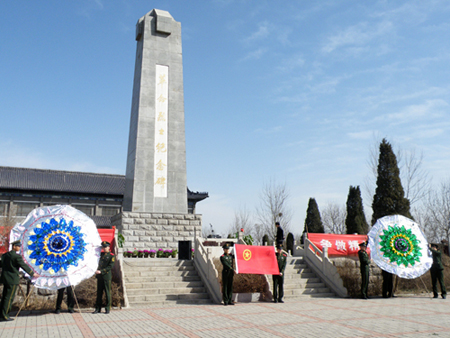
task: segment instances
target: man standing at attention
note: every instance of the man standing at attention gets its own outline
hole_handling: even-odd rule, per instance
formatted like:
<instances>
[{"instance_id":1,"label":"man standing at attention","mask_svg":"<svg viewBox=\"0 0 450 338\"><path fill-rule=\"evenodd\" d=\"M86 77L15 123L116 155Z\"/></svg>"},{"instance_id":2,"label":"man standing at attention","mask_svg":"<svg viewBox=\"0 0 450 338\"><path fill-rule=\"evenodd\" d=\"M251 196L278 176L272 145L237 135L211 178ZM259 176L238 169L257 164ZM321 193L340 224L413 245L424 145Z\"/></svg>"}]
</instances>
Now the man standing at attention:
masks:
<instances>
[{"instance_id":1,"label":"man standing at attention","mask_svg":"<svg viewBox=\"0 0 450 338\"><path fill-rule=\"evenodd\" d=\"M103 293L105 291L107 303L105 309L106 314L110 314L111 302L111 286L112 274L111 270L114 265L115 261L115 257L110 252L110 243L103 240L102 245L104 251L100 259L97 271L96 270L97 286L97 297L94 314L101 312Z\"/></svg>"},{"instance_id":2,"label":"man standing at attention","mask_svg":"<svg viewBox=\"0 0 450 338\"><path fill-rule=\"evenodd\" d=\"M276 245L282 245L283 243L284 237L284 233L282 228L281 227L279 222L276 222L275 225L277 229L276 238Z\"/></svg>"},{"instance_id":3,"label":"man standing at attention","mask_svg":"<svg viewBox=\"0 0 450 338\"><path fill-rule=\"evenodd\" d=\"M367 244L368 243L364 242L360 244L359 243L360 249L358 252L358 255L360 263L361 281L361 295L362 299L368 299L367 293L368 289L369 277L370 259L368 253L366 252Z\"/></svg>"},{"instance_id":4,"label":"man standing at attention","mask_svg":"<svg viewBox=\"0 0 450 338\"><path fill-rule=\"evenodd\" d=\"M23 262L22 256L17 253L20 249L21 244L19 240L12 243L12 250L2 255L0 263L0 267L2 267L2 273L0 279L0 281L3 285L3 292L0 304L0 321L11 321L15 320L9 317L9 313L11 309L19 283L20 277L19 272L19 268L21 268L25 271L32 277L39 277L39 275L33 272L31 268Z\"/></svg>"},{"instance_id":5,"label":"man standing at attention","mask_svg":"<svg viewBox=\"0 0 450 338\"><path fill-rule=\"evenodd\" d=\"M286 265L287 255L282 252L282 247L281 245L277 245L277 254L276 252L278 266L280 274L278 275L273 275L273 295L274 303L285 303L282 299L284 295L283 285L284 283L284 272Z\"/></svg>"},{"instance_id":6,"label":"man standing at attention","mask_svg":"<svg viewBox=\"0 0 450 338\"><path fill-rule=\"evenodd\" d=\"M434 298L438 298L437 280L439 282L441 289L441 294L443 299L446 299L446 287L445 287L443 271L444 269L441 258L441 253L438 249L438 246L435 244L430 244L429 247L432 253L433 263L430 272L432 280L432 283Z\"/></svg>"},{"instance_id":7,"label":"man standing at attention","mask_svg":"<svg viewBox=\"0 0 450 338\"><path fill-rule=\"evenodd\" d=\"M233 275L234 277L233 260L234 256L229 254L229 248L228 244L223 245L224 254L219 258L223 266L222 273L222 285L223 301L225 306L230 305L235 305L232 301Z\"/></svg>"}]
</instances>

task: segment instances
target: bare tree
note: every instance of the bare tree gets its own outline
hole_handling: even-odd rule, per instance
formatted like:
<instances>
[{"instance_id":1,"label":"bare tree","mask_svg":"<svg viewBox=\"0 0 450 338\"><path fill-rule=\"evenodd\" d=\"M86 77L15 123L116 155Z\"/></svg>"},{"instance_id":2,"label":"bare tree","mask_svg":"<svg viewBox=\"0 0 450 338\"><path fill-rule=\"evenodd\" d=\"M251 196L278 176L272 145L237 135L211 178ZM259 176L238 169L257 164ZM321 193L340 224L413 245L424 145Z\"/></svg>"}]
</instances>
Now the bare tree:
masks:
<instances>
[{"instance_id":1,"label":"bare tree","mask_svg":"<svg viewBox=\"0 0 450 338\"><path fill-rule=\"evenodd\" d=\"M423 166L423 162L424 156L422 151L418 152L415 148L405 150L397 146L395 152L400 173L400 177L405 194L405 196L410 202L411 207L418 202L424 199L428 192L431 180L430 179L428 173ZM367 164L370 170L370 174L365 178L364 185L364 200L366 204L371 207L376 186L377 172L380 140L375 140L373 144L370 146Z\"/></svg>"},{"instance_id":2,"label":"bare tree","mask_svg":"<svg viewBox=\"0 0 450 338\"><path fill-rule=\"evenodd\" d=\"M417 153L415 147L407 152L405 152L400 149L398 151L398 156L400 164L399 168L400 171L406 198L410 200L410 206L421 200L426 196L430 185L430 179L427 171L423 167L423 152Z\"/></svg>"},{"instance_id":3,"label":"bare tree","mask_svg":"<svg viewBox=\"0 0 450 338\"><path fill-rule=\"evenodd\" d=\"M283 184L278 184L275 180L271 179L269 182L265 183L260 194L260 204L256 209L256 213L258 221L262 226L266 234L274 241L276 234L275 222L280 222L280 225L283 229L285 234L290 233L290 224L292 217L292 211L288 205L289 193L285 183Z\"/></svg>"},{"instance_id":4,"label":"bare tree","mask_svg":"<svg viewBox=\"0 0 450 338\"><path fill-rule=\"evenodd\" d=\"M345 221L347 214L345 205L341 205L334 203L328 203L325 207L321 212L321 216L324 227L327 233L340 234L346 234L346 228Z\"/></svg>"},{"instance_id":5,"label":"bare tree","mask_svg":"<svg viewBox=\"0 0 450 338\"><path fill-rule=\"evenodd\" d=\"M242 207L241 207L237 210L235 210L234 215L233 221L228 230L228 234L230 234L234 235L235 233L240 231L240 229L244 229L244 233L252 235L253 229L254 228L252 220L250 211L244 206Z\"/></svg>"},{"instance_id":6,"label":"bare tree","mask_svg":"<svg viewBox=\"0 0 450 338\"><path fill-rule=\"evenodd\" d=\"M257 245L262 245L262 239L265 234L265 229L263 225L261 224L254 224L252 234L252 236L254 240L254 244Z\"/></svg>"},{"instance_id":7,"label":"bare tree","mask_svg":"<svg viewBox=\"0 0 450 338\"><path fill-rule=\"evenodd\" d=\"M425 214L423 217L422 224L429 241L434 241L439 242L443 240L449 241L450 231L450 179L449 181L441 183L437 189L430 192L425 202Z\"/></svg>"}]
</instances>

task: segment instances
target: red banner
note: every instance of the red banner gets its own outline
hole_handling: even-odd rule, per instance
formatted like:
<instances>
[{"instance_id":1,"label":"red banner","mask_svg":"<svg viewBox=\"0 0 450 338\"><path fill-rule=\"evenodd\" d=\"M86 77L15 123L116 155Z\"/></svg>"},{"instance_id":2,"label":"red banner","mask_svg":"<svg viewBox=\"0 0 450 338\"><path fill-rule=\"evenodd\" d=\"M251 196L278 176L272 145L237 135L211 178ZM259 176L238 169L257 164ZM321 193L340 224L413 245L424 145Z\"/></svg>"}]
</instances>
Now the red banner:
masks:
<instances>
[{"instance_id":1,"label":"red banner","mask_svg":"<svg viewBox=\"0 0 450 338\"><path fill-rule=\"evenodd\" d=\"M273 246L257 246L236 244L234 245L236 264L236 272L244 274L263 274L280 275L274 248Z\"/></svg>"},{"instance_id":2,"label":"red banner","mask_svg":"<svg viewBox=\"0 0 450 338\"><path fill-rule=\"evenodd\" d=\"M9 237L10 231L12 228L11 226L0 226L0 255L9 251L9 244L8 246L9 241Z\"/></svg>"},{"instance_id":3,"label":"red banner","mask_svg":"<svg viewBox=\"0 0 450 338\"><path fill-rule=\"evenodd\" d=\"M349 235L333 234L313 233L309 233L308 238L316 247L323 251L323 247L328 247L328 256L339 256L356 255L360 249L359 244L367 240L367 235ZM368 247L366 251L370 254Z\"/></svg>"}]
</instances>

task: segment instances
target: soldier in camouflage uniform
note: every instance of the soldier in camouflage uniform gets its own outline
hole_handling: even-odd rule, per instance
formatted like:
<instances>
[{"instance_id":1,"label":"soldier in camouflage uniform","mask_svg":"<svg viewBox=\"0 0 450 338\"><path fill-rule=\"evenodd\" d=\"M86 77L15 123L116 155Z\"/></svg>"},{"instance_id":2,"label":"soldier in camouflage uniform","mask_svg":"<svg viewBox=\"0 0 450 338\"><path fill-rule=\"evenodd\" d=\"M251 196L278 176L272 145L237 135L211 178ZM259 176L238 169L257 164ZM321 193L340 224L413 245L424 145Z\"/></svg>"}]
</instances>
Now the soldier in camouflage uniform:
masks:
<instances>
[{"instance_id":1,"label":"soldier in camouflage uniform","mask_svg":"<svg viewBox=\"0 0 450 338\"><path fill-rule=\"evenodd\" d=\"M232 301L233 276L234 276L233 262L234 256L229 254L229 248L228 244L223 245L224 254L219 258L223 266L222 273L222 285L223 301L225 306L230 305L235 305Z\"/></svg>"},{"instance_id":2,"label":"soldier in camouflage uniform","mask_svg":"<svg viewBox=\"0 0 450 338\"><path fill-rule=\"evenodd\" d=\"M97 297L94 314L101 312L103 292L105 292L106 296L107 304L105 308L106 315L110 313L111 303L111 288L112 274L111 270L114 265L115 261L115 257L110 251L110 243L103 240L102 245L104 249L104 253L102 253L96 273L97 283Z\"/></svg>"}]
</instances>

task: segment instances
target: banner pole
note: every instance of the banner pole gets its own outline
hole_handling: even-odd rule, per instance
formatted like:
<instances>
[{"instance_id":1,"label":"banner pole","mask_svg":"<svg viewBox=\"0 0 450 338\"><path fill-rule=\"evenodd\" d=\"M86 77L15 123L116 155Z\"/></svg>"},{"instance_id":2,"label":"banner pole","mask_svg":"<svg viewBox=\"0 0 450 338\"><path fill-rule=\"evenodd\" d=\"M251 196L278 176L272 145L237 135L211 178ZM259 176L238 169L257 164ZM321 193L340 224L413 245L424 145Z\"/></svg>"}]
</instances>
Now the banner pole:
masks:
<instances>
[{"instance_id":1,"label":"banner pole","mask_svg":"<svg viewBox=\"0 0 450 338\"><path fill-rule=\"evenodd\" d=\"M15 317L16 320L18 316L25 304L27 303L28 299L32 293L34 289L35 285L34 287L34 283L33 286L30 292L23 303L22 303L21 307L20 307L18 312Z\"/></svg>"},{"instance_id":2,"label":"banner pole","mask_svg":"<svg viewBox=\"0 0 450 338\"><path fill-rule=\"evenodd\" d=\"M81 309L80 309L78 301L75 293L75 290L72 284L71 286L73 295L75 299L78 309L78 310L81 315Z\"/></svg>"}]
</instances>

